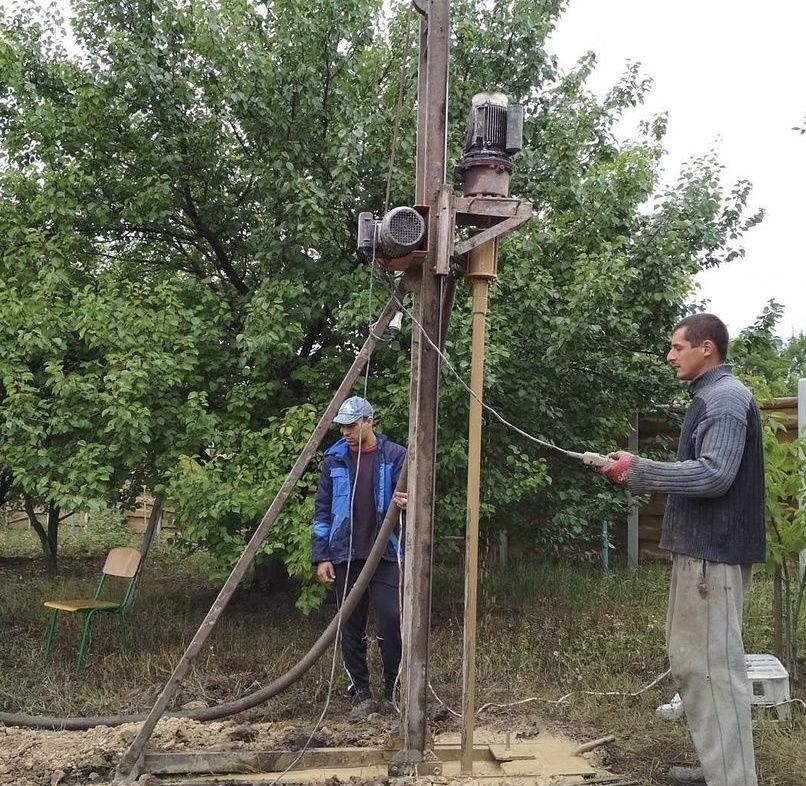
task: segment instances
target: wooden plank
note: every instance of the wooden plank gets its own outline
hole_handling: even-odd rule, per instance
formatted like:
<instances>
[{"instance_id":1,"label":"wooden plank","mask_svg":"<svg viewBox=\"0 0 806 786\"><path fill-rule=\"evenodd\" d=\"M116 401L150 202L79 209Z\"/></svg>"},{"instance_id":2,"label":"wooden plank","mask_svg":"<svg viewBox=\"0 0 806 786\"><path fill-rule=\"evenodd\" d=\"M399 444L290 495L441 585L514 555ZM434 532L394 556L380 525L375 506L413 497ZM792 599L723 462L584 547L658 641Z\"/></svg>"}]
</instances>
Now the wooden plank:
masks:
<instances>
[{"instance_id":1,"label":"wooden plank","mask_svg":"<svg viewBox=\"0 0 806 786\"><path fill-rule=\"evenodd\" d=\"M662 525L659 520L658 524L650 526L643 522L639 532L639 542L650 542L659 543L662 532Z\"/></svg>"},{"instance_id":2,"label":"wooden plank","mask_svg":"<svg viewBox=\"0 0 806 786\"><path fill-rule=\"evenodd\" d=\"M787 397L777 398L761 402L759 405L760 409L766 410L789 409L797 411L798 407L798 399L797 395L792 397Z\"/></svg>"},{"instance_id":3,"label":"wooden plank","mask_svg":"<svg viewBox=\"0 0 806 786\"><path fill-rule=\"evenodd\" d=\"M295 750L239 750L223 751L201 750L161 752L146 752L144 758L144 771L156 775L181 774L226 774L250 772L261 772L266 773L282 771L294 764L293 769L348 766L361 767L388 763L394 752L390 750L354 747L350 748L310 748L301 755Z\"/></svg>"},{"instance_id":4,"label":"wooden plank","mask_svg":"<svg viewBox=\"0 0 806 786\"><path fill-rule=\"evenodd\" d=\"M414 774L413 765L422 760L426 745L427 726L428 651L430 628L436 445L440 357L426 337L439 344L444 330L441 279L433 272L444 267L436 258L445 251L434 242L423 265L417 308L421 325L415 353L412 346L412 406L410 418L410 476L403 609L405 619L403 687L405 699L401 726L405 731L406 748L396 758L401 774ZM448 57L450 26L448 0L429 0L426 18L421 21L419 74L417 164L418 203L429 206L429 237L438 238L439 194L445 181Z\"/></svg>"},{"instance_id":5,"label":"wooden plank","mask_svg":"<svg viewBox=\"0 0 806 786\"><path fill-rule=\"evenodd\" d=\"M660 560L669 560L670 556L669 552L661 548L654 543L647 542L647 543L641 545L641 555L647 559Z\"/></svg>"}]
</instances>

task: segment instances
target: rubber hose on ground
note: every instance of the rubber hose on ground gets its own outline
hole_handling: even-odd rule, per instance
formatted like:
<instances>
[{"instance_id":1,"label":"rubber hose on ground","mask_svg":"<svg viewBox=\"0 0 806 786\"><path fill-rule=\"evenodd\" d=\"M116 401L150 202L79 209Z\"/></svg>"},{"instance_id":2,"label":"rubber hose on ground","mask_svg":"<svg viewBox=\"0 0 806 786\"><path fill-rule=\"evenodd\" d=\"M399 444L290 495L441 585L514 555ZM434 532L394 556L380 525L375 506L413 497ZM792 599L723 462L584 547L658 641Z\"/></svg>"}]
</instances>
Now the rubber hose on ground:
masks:
<instances>
[{"instance_id":1,"label":"rubber hose on ground","mask_svg":"<svg viewBox=\"0 0 806 786\"><path fill-rule=\"evenodd\" d=\"M341 609L306 654L291 668L267 686L234 701L206 708L168 713L166 717L177 717L203 721L225 718L255 707L276 696L302 677L316 662L334 641L338 630L340 618L349 616L363 595L380 560L399 517L399 511L393 501L388 509L372 549L353 587L346 597ZM85 730L98 726L114 726L145 721L147 714L77 717L35 716L0 712L0 721L2 725L54 730ZM401 471L396 491L404 491L407 481L407 461Z\"/></svg>"}]
</instances>

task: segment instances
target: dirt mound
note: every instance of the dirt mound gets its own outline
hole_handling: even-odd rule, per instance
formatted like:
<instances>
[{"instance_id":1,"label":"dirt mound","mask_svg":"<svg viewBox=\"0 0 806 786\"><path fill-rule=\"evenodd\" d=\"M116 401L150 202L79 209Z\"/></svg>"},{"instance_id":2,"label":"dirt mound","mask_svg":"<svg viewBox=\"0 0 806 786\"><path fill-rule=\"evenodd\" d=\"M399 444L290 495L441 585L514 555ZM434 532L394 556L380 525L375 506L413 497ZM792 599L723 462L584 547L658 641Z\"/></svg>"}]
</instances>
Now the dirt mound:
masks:
<instances>
[{"instance_id":1,"label":"dirt mound","mask_svg":"<svg viewBox=\"0 0 806 786\"><path fill-rule=\"evenodd\" d=\"M86 731L46 731L13 727L0 727L0 786L65 786L105 781L109 779L123 753L138 733L139 724L127 724L115 728L99 727ZM291 726L286 723L245 723L241 721L199 722L182 718L166 718L159 722L148 745L149 750L176 751L196 749L217 750L261 749L298 749L306 744L314 726ZM362 746L380 746L392 725L392 719L377 716L372 722L357 727L338 720L328 721L315 732L308 747Z\"/></svg>"}]
</instances>

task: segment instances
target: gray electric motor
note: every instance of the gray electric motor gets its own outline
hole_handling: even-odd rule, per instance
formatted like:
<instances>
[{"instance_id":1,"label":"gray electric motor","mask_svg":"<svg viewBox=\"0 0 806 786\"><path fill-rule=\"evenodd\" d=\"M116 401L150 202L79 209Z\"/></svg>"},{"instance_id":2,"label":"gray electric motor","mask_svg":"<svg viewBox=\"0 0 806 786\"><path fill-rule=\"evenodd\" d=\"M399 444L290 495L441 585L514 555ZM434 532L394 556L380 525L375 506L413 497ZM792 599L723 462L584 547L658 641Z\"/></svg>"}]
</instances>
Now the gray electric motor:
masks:
<instances>
[{"instance_id":1,"label":"gray electric motor","mask_svg":"<svg viewBox=\"0 0 806 786\"><path fill-rule=\"evenodd\" d=\"M425 237L426 227L424 217L413 208L406 206L392 208L379 222L370 211L359 213L357 250L368 260L372 260L375 254L388 258L396 258L404 256L420 248Z\"/></svg>"}]
</instances>

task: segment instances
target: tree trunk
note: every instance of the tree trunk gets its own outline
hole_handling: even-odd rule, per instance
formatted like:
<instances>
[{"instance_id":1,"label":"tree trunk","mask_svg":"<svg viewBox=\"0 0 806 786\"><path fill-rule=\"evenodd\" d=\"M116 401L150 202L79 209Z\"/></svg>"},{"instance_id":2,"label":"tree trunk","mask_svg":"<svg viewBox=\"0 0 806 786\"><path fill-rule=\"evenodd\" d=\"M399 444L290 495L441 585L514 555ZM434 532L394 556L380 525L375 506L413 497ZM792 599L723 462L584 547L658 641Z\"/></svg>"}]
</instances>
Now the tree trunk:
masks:
<instances>
[{"instance_id":1,"label":"tree trunk","mask_svg":"<svg viewBox=\"0 0 806 786\"><path fill-rule=\"evenodd\" d=\"M0 505L5 505L9 500L10 492L13 485L13 475L7 470L2 470L0 473Z\"/></svg>"},{"instance_id":2,"label":"tree trunk","mask_svg":"<svg viewBox=\"0 0 806 786\"><path fill-rule=\"evenodd\" d=\"M48 571L54 574L57 570L58 538L58 531L60 507L50 502L47 509L47 535L50 546L50 551L51 557L49 560Z\"/></svg>"},{"instance_id":3,"label":"tree trunk","mask_svg":"<svg viewBox=\"0 0 806 786\"><path fill-rule=\"evenodd\" d=\"M794 610L792 614L792 627L794 632L793 663L793 668L790 673L793 680L797 681L799 678L799 657L800 653L799 634L799 623L804 595L806 591L806 570L800 577Z\"/></svg>"},{"instance_id":4,"label":"tree trunk","mask_svg":"<svg viewBox=\"0 0 806 786\"><path fill-rule=\"evenodd\" d=\"M53 543L49 537L49 533L40 522L36 513L32 499L26 495L24 497L24 508L30 524L39 538L48 568L48 572L52 573L56 573L57 563L56 554ZM50 528L50 514L48 517L48 531Z\"/></svg>"}]
</instances>

